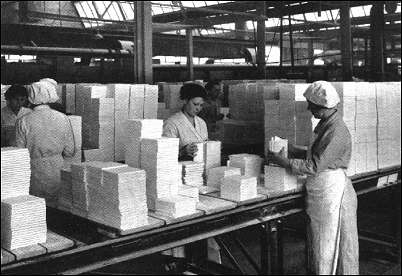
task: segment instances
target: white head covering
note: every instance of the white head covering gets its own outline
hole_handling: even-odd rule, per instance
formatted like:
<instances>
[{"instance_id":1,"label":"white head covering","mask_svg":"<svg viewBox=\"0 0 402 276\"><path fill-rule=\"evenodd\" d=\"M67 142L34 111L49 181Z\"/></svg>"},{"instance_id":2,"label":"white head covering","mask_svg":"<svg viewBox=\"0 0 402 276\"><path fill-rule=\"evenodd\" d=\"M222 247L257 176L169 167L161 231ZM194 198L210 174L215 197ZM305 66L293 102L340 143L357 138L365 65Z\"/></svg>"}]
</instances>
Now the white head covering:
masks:
<instances>
[{"instance_id":1,"label":"white head covering","mask_svg":"<svg viewBox=\"0 0 402 276\"><path fill-rule=\"evenodd\" d=\"M57 83L54 79L46 78L27 86L28 94L28 99L32 104L36 105L43 104L52 103L56 102L59 98L56 91L57 87Z\"/></svg>"},{"instance_id":2,"label":"white head covering","mask_svg":"<svg viewBox=\"0 0 402 276\"><path fill-rule=\"evenodd\" d=\"M317 105L322 106L328 108L332 108L336 106L340 101L339 95L338 94L336 90L332 84L326 81L317 81L313 83L306 89L306 90L303 95L307 100Z\"/></svg>"}]
</instances>

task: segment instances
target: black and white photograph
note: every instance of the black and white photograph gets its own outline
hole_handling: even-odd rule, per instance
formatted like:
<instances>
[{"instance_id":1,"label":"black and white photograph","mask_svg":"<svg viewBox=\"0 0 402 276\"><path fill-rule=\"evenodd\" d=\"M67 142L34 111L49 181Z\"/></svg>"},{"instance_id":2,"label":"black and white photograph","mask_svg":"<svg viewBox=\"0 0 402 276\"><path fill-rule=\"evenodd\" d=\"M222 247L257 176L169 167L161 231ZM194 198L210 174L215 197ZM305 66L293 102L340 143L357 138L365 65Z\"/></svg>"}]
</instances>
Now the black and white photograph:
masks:
<instances>
[{"instance_id":1,"label":"black and white photograph","mask_svg":"<svg viewBox=\"0 0 402 276\"><path fill-rule=\"evenodd\" d=\"M401 1L1 1L1 275L7 275L401 275Z\"/></svg>"}]
</instances>

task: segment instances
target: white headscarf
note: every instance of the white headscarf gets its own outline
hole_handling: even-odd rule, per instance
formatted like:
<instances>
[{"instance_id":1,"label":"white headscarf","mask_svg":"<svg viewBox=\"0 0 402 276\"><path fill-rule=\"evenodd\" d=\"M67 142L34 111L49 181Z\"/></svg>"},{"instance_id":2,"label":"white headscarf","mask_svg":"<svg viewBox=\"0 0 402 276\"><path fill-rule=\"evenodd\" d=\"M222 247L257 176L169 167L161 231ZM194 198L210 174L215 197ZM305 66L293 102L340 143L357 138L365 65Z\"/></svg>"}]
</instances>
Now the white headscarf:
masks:
<instances>
[{"instance_id":1,"label":"white headscarf","mask_svg":"<svg viewBox=\"0 0 402 276\"><path fill-rule=\"evenodd\" d=\"M35 105L43 104L52 103L56 102L59 98L56 91L57 87L57 83L54 79L46 78L27 86L28 94L28 101Z\"/></svg>"},{"instance_id":2,"label":"white headscarf","mask_svg":"<svg viewBox=\"0 0 402 276\"><path fill-rule=\"evenodd\" d=\"M340 101L340 98L336 90L332 84L326 81L317 81L313 83L306 89L306 90L303 95L307 100L317 105L322 106L328 108L332 108L336 106Z\"/></svg>"}]
</instances>

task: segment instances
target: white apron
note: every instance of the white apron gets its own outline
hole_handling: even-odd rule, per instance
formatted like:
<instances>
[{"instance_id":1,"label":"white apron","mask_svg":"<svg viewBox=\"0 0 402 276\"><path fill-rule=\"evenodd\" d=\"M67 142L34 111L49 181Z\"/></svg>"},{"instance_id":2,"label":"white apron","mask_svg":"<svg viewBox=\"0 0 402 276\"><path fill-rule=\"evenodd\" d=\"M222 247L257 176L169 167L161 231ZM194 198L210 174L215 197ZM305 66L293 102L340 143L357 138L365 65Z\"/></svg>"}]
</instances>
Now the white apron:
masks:
<instances>
[{"instance_id":1,"label":"white apron","mask_svg":"<svg viewBox=\"0 0 402 276\"><path fill-rule=\"evenodd\" d=\"M306 202L306 211L310 219L310 223L308 228L309 258L310 263L309 266L315 274L324 275L322 274L335 275L339 253L341 222L341 205L347 180L346 174L343 169L338 169L334 170L326 170L314 176L307 177L306 188L307 193ZM308 158L311 158L311 147L313 143L311 143L308 152Z\"/></svg>"}]
</instances>

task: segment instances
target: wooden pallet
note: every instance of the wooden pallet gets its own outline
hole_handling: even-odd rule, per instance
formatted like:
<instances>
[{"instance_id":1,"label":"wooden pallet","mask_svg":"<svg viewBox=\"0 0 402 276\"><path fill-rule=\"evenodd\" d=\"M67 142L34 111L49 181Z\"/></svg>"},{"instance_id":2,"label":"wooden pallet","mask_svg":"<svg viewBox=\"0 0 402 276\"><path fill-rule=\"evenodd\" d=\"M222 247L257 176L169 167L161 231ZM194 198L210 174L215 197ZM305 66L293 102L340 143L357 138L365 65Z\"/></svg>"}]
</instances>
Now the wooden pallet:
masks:
<instances>
[{"instance_id":1,"label":"wooden pallet","mask_svg":"<svg viewBox=\"0 0 402 276\"><path fill-rule=\"evenodd\" d=\"M25 259L60 251L69 249L75 246L75 242L72 240L57 234L49 230L47 232L47 240L45 243L41 243L29 246L19 248L12 250L7 250L3 248L1 250L2 257L1 259L2 265L10 263L16 261L20 261Z\"/></svg>"}]
</instances>

